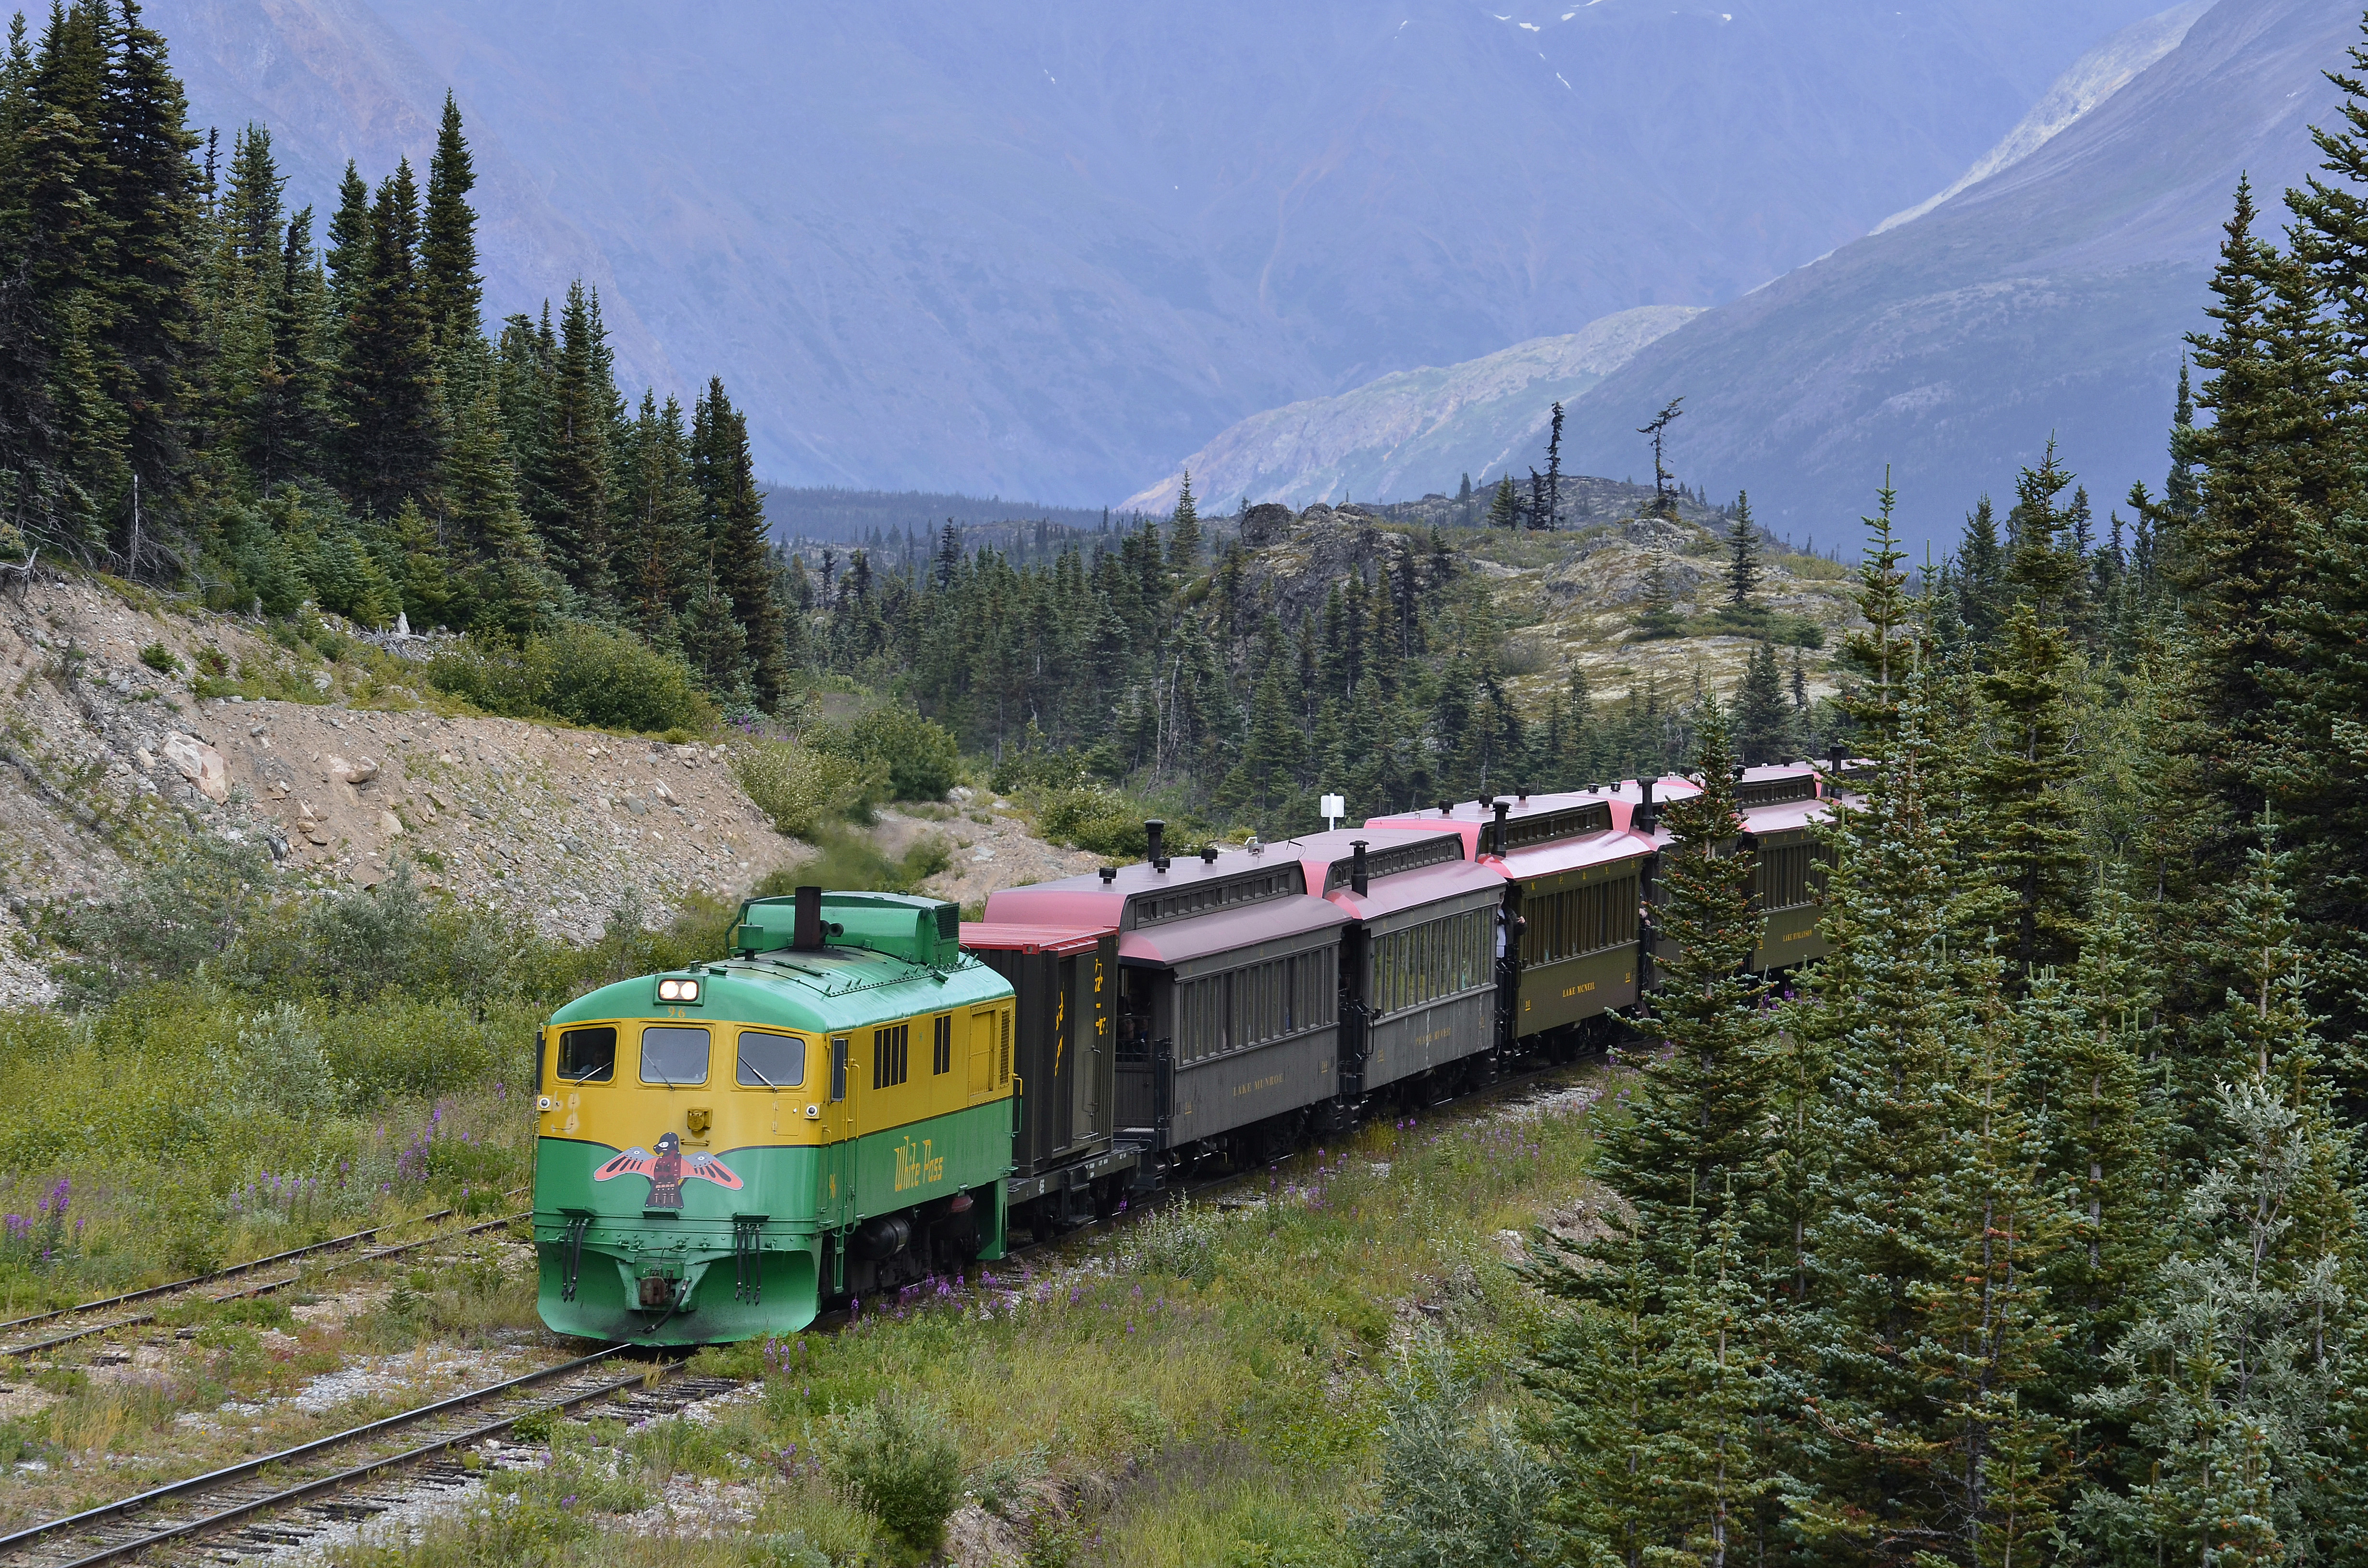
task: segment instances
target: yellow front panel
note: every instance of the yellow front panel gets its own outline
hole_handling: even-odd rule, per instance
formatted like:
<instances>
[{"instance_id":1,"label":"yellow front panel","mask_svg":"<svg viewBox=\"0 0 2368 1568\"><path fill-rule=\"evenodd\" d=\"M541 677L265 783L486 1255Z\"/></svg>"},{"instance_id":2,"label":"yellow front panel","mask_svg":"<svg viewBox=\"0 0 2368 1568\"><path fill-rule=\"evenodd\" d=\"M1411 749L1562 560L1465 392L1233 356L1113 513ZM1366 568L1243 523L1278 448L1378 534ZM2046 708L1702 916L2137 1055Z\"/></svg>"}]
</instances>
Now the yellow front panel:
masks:
<instances>
[{"instance_id":1,"label":"yellow front panel","mask_svg":"<svg viewBox=\"0 0 2368 1568\"><path fill-rule=\"evenodd\" d=\"M848 1033L848 1103L833 1107L829 1039L718 1020L670 1018L571 1025L546 1030L538 1119L543 1135L590 1140L617 1148L648 1147L665 1131L675 1131L686 1151L780 1144L820 1144L854 1133L873 1133L1009 1096L1012 1008L1007 1004L958 1015L927 1014ZM803 1082L778 1087L739 1084L739 1035L744 1031L769 1041L791 1039L803 1045ZM567 1030L617 1029L616 1059L608 1082L571 1081L557 1076L560 1036ZM686 1078L682 1030L704 1028L710 1035L704 1084L643 1082L644 1074ZM939 1018L951 1018L952 1045L939 1072L934 1040Z\"/></svg>"},{"instance_id":2,"label":"yellow front panel","mask_svg":"<svg viewBox=\"0 0 2368 1568\"><path fill-rule=\"evenodd\" d=\"M669 1018L564 1026L545 1030L538 1114L539 1130L543 1135L587 1140L617 1148L649 1147L666 1131L675 1131L686 1151L718 1150L764 1144L813 1144L824 1142L829 1076L827 1048L818 1038L717 1020ZM645 1031L704 1028L710 1036L704 1084L643 1083ZM767 1041L793 1040L803 1049L802 1083L792 1085L768 1073L780 1087L738 1085L739 1035L744 1028ZM607 1081L573 1081L558 1076L560 1038L564 1032L609 1028L618 1030L615 1061Z\"/></svg>"}]
</instances>

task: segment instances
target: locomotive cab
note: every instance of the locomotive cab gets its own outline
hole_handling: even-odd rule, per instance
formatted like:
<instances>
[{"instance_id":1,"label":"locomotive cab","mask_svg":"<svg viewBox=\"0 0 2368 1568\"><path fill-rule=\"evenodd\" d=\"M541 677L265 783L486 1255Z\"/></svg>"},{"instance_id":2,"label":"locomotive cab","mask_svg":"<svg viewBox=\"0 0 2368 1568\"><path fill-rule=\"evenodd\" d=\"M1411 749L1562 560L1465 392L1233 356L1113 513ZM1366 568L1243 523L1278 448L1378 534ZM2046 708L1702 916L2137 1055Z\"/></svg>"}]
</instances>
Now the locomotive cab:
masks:
<instances>
[{"instance_id":1,"label":"locomotive cab","mask_svg":"<svg viewBox=\"0 0 2368 1568\"><path fill-rule=\"evenodd\" d=\"M1000 1256L1012 1127L1011 984L958 949L954 907L927 900L803 890L795 900L752 900L733 929L734 958L602 986L558 1011L541 1038L534 1221L543 1322L560 1333L646 1344L707 1344L797 1329L834 1301Z\"/></svg>"}]
</instances>

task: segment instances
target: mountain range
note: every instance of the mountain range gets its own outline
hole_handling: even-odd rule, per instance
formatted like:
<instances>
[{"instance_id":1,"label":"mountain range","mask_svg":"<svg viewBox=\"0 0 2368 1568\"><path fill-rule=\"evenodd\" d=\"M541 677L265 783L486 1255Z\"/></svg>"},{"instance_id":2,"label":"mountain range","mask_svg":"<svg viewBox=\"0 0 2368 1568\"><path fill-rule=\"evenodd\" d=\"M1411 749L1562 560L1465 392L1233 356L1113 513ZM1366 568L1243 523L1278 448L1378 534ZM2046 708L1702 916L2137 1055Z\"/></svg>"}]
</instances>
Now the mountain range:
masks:
<instances>
[{"instance_id":1,"label":"mountain range","mask_svg":"<svg viewBox=\"0 0 2368 1568\"><path fill-rule=\"evenodd\" d=\"M1502 13L1460 1L1165 4L1108 0L948 7L905 0L787 7L749 0L658 8L616 0L151 0L201 128L268 124L296 200L325 211L347 158L375 181L402 155L424 165L445 90L457 95L476 152L489 311L535 311L578 276L600 289L621 381L684 393L719 373L747 416L762 472L781 483L956 489L1099 504L1133 492L1244 415L1352 389L1395 369L1472 360L1641 306L1712 307L1850 241L1965 170L2096 40L2154 12L2155 0L1596 0Z\"/></svg>"},{"instance_id":2,"label":"mountain range","mask_svg":"<svg viewBox=\"0 0 2368 1568\"><path fill-rule=\"evenodd\" d=\"M1672 467L1717 495L1748 487L1759 517L1775 530L1832 542L1854 538L1887 471L1898 491L1909 539L1949 542L1979 494L2010 494L2019 467L2036 462L2051 438L2101 508L2138 480L2159 488L2184 335L2204 328L2208 278L2239 178L2249 177L2262 202L2265 233L2282 222L2282 190L2302 183L2319 163L2310 127L2333 123L2338 92L2325 76L2362 36L2358 0L2219 0L2163 55L2028 155L1904 224L1865 237L1696 319L1641 350L1572 409L1565 438L1579 467L1598 454L1633 463L1637 423L1673 396L1688 398L1670 441Z\"/></svg>"}]
</instances>

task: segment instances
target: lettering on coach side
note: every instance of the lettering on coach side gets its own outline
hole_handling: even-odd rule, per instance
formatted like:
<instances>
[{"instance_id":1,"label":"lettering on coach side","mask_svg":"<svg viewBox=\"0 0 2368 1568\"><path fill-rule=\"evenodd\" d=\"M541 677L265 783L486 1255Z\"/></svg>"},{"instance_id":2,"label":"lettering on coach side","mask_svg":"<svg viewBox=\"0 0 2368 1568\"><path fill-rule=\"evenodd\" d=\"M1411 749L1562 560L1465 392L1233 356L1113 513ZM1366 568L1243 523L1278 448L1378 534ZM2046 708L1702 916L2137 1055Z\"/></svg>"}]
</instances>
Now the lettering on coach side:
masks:
<instances>
[{"instance_id":1,"label":"lettering on coach side","mask_svg":"<svg viewBox=\"0 0 2368 1568\"><path fill-rule=\"evenodd\" d=\"M944 1179L945 1158L932 1153L933 1140L922 1139L916 1146L909 1137L895 1148L894 1189L901 1192L909 1188L929 1185Z\"/></svg>"},{"instance_id":2,"label":"lettering on coach side","mask_svg":"<svg viewBox=\"0 0 2368 1568\"><path fill-rule=\"evenodd\" d=\"M1596 983L1588 982L1564 989L1562 994L1565 999L1594 991L1597 987Z\"/></svg>"},{"instance_id":3,"label":"lettering on coach side","mask_svg":"<svg viewBox=\"0 0 2368 1568\"><path fill-rule=\"evenodd\" d=\"M1281 1085L1284 1081L1284 1074L1279 1073L1258 1080L1239 1085L1233 1089L1232 1094L1237 1097Z\"/></svg>"}]
</instances>

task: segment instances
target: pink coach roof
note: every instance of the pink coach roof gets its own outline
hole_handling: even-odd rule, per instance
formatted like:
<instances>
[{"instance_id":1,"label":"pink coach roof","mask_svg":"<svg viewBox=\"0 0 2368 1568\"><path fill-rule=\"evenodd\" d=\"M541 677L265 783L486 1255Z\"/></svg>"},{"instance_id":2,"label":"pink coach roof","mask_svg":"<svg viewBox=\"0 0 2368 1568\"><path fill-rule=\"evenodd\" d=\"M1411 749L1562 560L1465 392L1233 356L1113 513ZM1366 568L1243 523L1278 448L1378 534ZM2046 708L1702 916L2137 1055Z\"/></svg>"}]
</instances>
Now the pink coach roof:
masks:
<instances>
[{"instance_id":1,"label":"pink coach roof","mask_svg":"<svg viewBox=\"0 0 2368 1568\"><path fill-rule=\"evenodd\" d=\"M1307 889L1359 918L1369 918L1477 891L1501 891L1503 877L1489 867L1473 862L1460 835L1439 828L1409 829L1370 827L1308 834L1273 846L1267 853L1288 852L1302 862ZM1402 870L1385 870L1387 851L1411 852L1417 857L1426 843L1454 849L1454 858ZM1372 873L1367 894L1360 898L1344 881L1358 840L1366 843ZM1343 869L1341 885L1330 886L1335 867Z\"/></svg>"},{"instance_id":2,"label":"pink coach roof","mask_svg":"<svg viewBox=\"0 0 2368 1568\"><path fill-rule=\"evenodd\" d=\"M1109 882L1095 873L996 892L987 901L986 924L1115 927L1121 932L1121 958L1162 964L1347 923L1349 915L1324 900L1306 894L1304 869L1292 853L1279 846L1256 855L1245 849L1220 851L1212 858L1175 857L1164 872L1144 862L1114 868ZM1193 903L1197 891L1212 900L1206 914L1161 915L1160 908L1177 897ZM1223 903L1226 892L1244 895Z\"/></svg>"},{"instance_id":3,"label":"pink coach roof","mask_svg":"<svg viewBox=\"0 0 2368 1568\"><path fill-rule=\"evenodd\" d=\"M965 922L960 927L960 945L969 949L1020 951L1024 953L1043 952L1061 955L1089 949L1111 928L1108 926L1082 927L980 922Z\"/></svg>"},{"instance_id":4,"label":"pink coach roof","mask_svg":"<svg viewBox=\"0 0 2368 1568\"><path fill-rule=\"evenodd\" d=\"M1634 815L1644 798L1641 785L1634 779L1588 790L1503 797L1509 836L1520 837L1519 824L1600 804L1611 825L1512 848L1501 858L1486 851L1495 810L1478 801L1452 801L1444 813L1430 810L1370 819L1366 828L1449 830L1463 836L1467 853L1482 864L1501 868L1500 875L1532 878L1641 856L1668 841L1665 835L1648 835L1632 831ZM1652 781L1656 808L1700 792L1691 780L1671 775Z\"/></svg>"}]
</instances>

